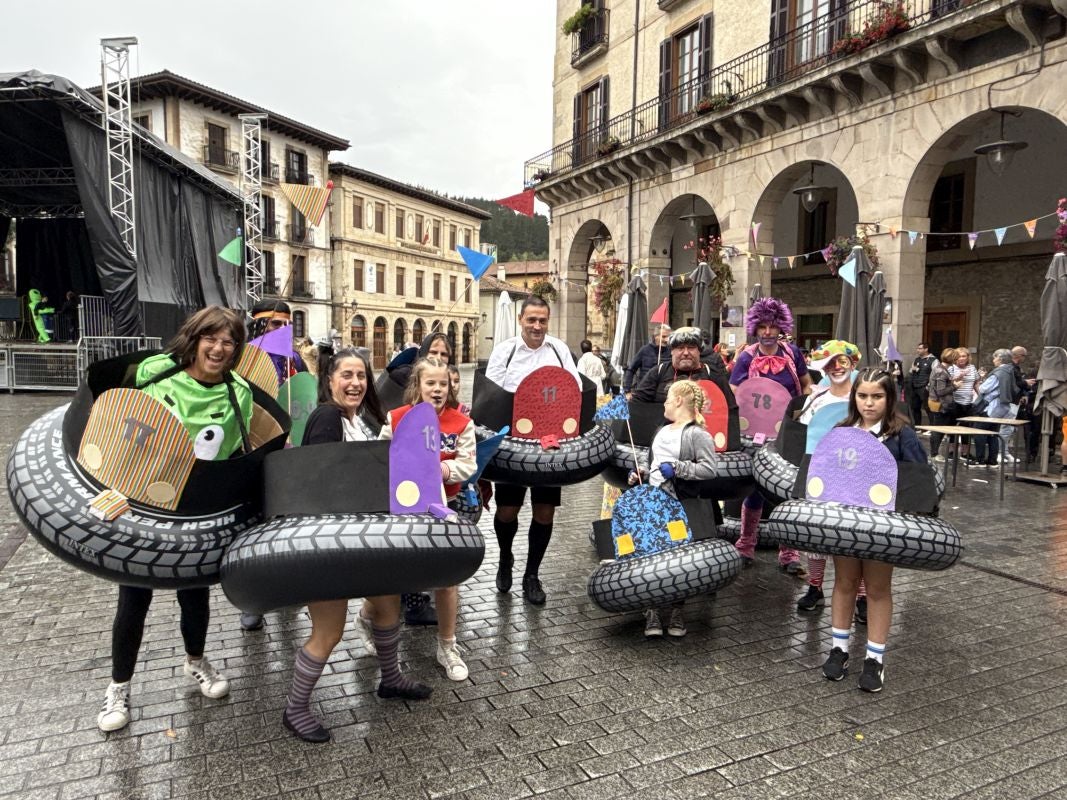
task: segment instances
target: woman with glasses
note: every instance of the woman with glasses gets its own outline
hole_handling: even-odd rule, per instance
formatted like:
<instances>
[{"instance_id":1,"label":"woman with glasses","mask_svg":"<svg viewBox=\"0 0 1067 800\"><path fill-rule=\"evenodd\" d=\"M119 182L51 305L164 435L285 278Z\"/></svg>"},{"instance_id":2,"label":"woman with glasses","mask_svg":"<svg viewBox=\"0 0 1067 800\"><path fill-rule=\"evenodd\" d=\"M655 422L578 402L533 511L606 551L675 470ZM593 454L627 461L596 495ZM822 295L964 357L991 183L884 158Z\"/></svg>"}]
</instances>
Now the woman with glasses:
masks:
<instances>
[{"instance_id":1,"label":"woman with glasses","mask_svg":"<svg viewBox=\"0 0 1067 800\"><path fill-rule=\"evenodd\" d=\"M183 423L192 439L197 459L222 460L251 449L247 433L252 414L252 392L248 384L232 371L245 341L244 325L238 314L215 305L192 314L184 323L165 352L141 361L136 374L136 386L163 404ZM112 731L125 727L130 719L128 704L130 686L153 593L152 589L121 585L112 635L112 679L97 721L101 730ZM183 672L196 682L205 698L218 699L229 693L229 682L203 657L209 618L209 588L200 587L177 590L177 597L181 610L181 629L186 655Z\"/></svg>"},{"instance_id":2,"label":"woman with glasses","mask_svg":"<svg viewBox=\"0 0 1067 800\"><path fill-rule=\"evenodd\" d=\"M366 357L352 347L332 353L322 350L317 370L319 381L319 405L308 419L301 446L335 442L364 442L376 440L386 418L374 386L372 370ZM348 599L309 602L308 609L312 624L312 634L296 654L292 682L282 720L285 727L302 740L317 743L328 742L332 736L311 711L310 698L329 658L342 636L348 615ZM357 630L367 651L378 658L381 678L377 691L378 697L414 700L429 698L432 689L401 674L397 653L400 637L400 595L367 597L369 616L357 611Z\"/></svg>"},{"instance_id":3,"label":"woman with glasses","mask_svg":"<svg viewBox=\"0 0 1067 800\"><path fill-rule=\"evenodd\" d=\"M822 668L825 678L835 681L842 680L847 673L853 611L860 580L865 583L868 597L867 644L859 688L867 692L880 692L883 686L884 670L883 658L890 628L893 606L891 591L893 565L880 561L840 556L834 556L835 582L832 597L832 636L830 653ZM927 463L927 456L914 429L910 425L905 412L898 413L897 384L890 373L880 369L867 369L859 374L852 388L847 416L838 427L853 427L868 431L887 447L897 462Z\"/></svg>"}]
</instances>

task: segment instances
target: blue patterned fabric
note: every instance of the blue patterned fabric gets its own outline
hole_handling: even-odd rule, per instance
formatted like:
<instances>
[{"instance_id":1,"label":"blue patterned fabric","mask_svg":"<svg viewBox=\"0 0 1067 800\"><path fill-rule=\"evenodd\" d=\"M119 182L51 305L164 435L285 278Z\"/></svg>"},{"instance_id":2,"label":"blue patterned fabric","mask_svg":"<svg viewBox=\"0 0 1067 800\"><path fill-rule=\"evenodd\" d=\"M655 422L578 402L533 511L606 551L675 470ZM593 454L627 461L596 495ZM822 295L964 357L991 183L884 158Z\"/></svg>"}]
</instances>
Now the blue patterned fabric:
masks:
<instances>
[{"instance_id":1,"label":"blue patterned fabric","mask_svg":"<svg viewBox=\"0 0 1067 800\"><path fill-rule=\"evenodd\" d=\"M690 542L692 535L685 512L680 502L661 489L646 484L629 489L619 498L614 507L612 521L612 537L614 542L616 558L637 557L663 551Z\"/></svg>"}]
</instances>

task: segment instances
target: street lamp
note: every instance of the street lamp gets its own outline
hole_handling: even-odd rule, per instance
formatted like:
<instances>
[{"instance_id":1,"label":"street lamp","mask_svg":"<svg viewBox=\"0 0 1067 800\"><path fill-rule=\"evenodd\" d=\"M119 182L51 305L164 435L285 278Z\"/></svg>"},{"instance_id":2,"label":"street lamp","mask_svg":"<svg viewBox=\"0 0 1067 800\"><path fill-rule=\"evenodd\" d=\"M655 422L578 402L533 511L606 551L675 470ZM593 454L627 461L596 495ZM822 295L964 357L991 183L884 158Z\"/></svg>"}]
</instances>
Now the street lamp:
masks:
<instances>
[{"instance_id":1,"label":"street lamp","mask_svg":"<svg viewBox=\"0 0 1067 800\"><path fill-rule=\"evenodd\" d=\"M809 185L794 189L792 193L799 196L800 202L805 211L809 213L814 212L823 198L824 192L827 187L819 185L815 185L814 170L817 162L812 162L810 170Z\"/></svg>"},{"instance_id":2,"label":"street lamp","mask_svg":"<svg viewBox=\"0 0 1067 800\"><path fill-rule=\"evenodd\" d=\"M1017 140L1006 140L1004 128L1005 124L1005 116L1010 114L1015 117L1021 116L1021 112L1015 112L999 109L991 109L1000 115L999 140L979 146L974 151L976 155L985 155L990 169L997 176L1003 175L1013 160L1015 153L1028 147L1028 142Z\"/></svg>"}]
</instances>

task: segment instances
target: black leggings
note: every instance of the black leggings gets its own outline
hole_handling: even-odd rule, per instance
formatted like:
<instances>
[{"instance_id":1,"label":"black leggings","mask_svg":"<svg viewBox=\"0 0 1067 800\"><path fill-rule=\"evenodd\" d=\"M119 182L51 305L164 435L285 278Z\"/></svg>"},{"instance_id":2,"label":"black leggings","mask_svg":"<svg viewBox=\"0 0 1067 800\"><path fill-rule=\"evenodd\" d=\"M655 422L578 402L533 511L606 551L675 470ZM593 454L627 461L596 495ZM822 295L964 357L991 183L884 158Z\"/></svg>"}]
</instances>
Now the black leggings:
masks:
<instances>
[{"instance_id":1,"label":"black leggings","mask_svg":"<svg viewBox=\"0 0 1067 800\"><path fill-rule=\"evenodd\" d=\"M152 589L120 585L118 603L113 626L112 651L112 680L117 683L127 682L132 678L143 636L145 620L153 597ZM187 655L199 659L203 654L209 620L209 588L203 587L178 590L177 597L181 610L180 627Z\"/></svg>"}]
</instances>

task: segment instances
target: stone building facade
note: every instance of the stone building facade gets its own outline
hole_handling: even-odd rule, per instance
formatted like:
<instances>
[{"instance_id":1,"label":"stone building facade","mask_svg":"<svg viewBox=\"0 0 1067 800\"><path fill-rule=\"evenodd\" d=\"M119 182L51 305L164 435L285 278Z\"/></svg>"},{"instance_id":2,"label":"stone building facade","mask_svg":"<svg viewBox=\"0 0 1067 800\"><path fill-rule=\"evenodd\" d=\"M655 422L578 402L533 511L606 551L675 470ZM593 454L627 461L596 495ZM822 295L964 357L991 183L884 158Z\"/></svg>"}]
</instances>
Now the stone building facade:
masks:
<instances>
[{"instance_id":1,"label":"stone building facade","mask_svg":"<svg viewBox=\"0 0 1067 800\"><path fill-rule=\"evenodd\" d=\"M291 204L279 188L280 182L322 186L326 184L330 152L347 150L350 142L166 70L131 79L132 112L135 121L190 157L201 162L235 185L240 186L242 141L240 113L262 113L268 115L262 131L263 159L262 187L263 209L264 297L284 299L292 308L294 336L316 338L327 333L332 323L330 213L329 206L318 226L312 226Z\"/></svg>"},{"instance_id":2,"label":"stone building facade","mask_svg":"<svg viewBox=\"0 0 1067 800\"><path fill-rule=\"evenodd\" d=\"M812 341L833 335L841 284L822 261L820 251L832 238L867 231L891 296L891 322L902 353L926 339L935 347L959 344L977 348L984 362L995 348L1020 344L1039 351L1038 299L1053 249L1056 203L1067 191L1055 167L1067 158L1067 47L1064 0L1026 4L1001 0L916 0L901 6L883 2L814 3L809 0L718 0L590 0L595 20L573 35L558 34L554 67L554 148L526 163L526 180L552 209L549 261L562 278L562 332L572 347L588 328L585 287L594 244L608 238L618 257L649 276L649 308L655 308L670 292L673 324L687 323L686 296L666 280L692 271L695 259L685 245L701 236L718 236L737 253L728 259L736 283L725 304L744 307L754 286L787 300ZM1008 165L993 164L975 149L1001 140L1026 144ZM818 187L812 212L802 207L797 189ZM560 24L578 9L578 0L557 0ZM1021 223L1038 220L1032 236Z\"/></svg>"},{"instance_id":3,"label":"stone building facade","mask_svg":"<svg viewBox=\"0 0 1067 800\"><path fill-rule=\"evenodd\" d=\"M384 368L391 352L409 342L419 343L430 331L444 331L450 339L457 363L474 362L479 358L479 342L476 333L482 323L478 287L456 249L457 244L477 251L480 246L480 224L491 215L467 204L342 163L330 163L328 173L334 184L331 221L332 257L332 325L355 345L371 348L374 368Z\"/></svg>"}]
</instances>

